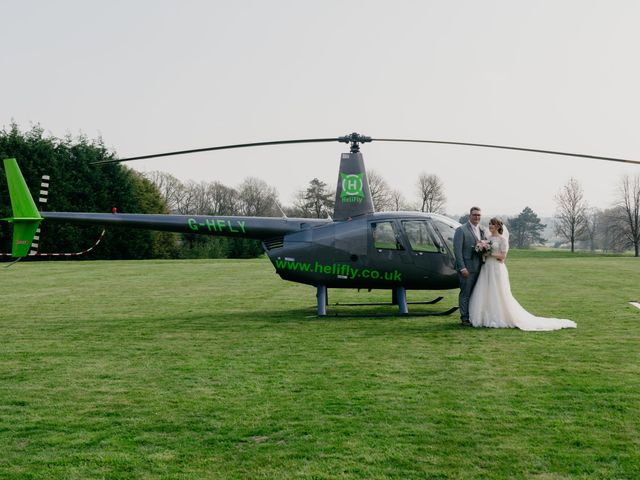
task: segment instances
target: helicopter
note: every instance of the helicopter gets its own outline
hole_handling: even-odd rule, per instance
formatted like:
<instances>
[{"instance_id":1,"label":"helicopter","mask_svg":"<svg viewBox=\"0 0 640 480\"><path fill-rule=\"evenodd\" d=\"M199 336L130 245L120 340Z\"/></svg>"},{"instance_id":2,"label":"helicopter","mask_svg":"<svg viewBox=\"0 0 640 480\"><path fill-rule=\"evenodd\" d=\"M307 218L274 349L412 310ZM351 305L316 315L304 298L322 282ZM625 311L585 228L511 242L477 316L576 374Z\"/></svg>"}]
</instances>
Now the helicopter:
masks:
<instances>
[{"instance_id":1,"label":"helicopter","mask_svg":"<svg viewBox=\"0 0 640 480\"><path fill-rule=\"evenodd\" d=\"M373 289L391 290L391 305L397 305L400 315L409 315L406 290L448 290L458 287L458 273L455 269L453 237L459 223L443 215L420 212L375 212L360 145L374 141L428 143L504 149L639 164L639 161L555 151L497 145L431 140L373 138L355 133L340 137L262 142L211 147L126 158L101 160L94 164L113 163L226 149L302 143L337 142L350 144L349 152L341 153L333 218L319 219L301 218L200 215L128 214L116 213L56 212L39 211L15 159L4 159L13 217L1 219L13 223L12 256L19 258L27 256L41 221L80 224L116 225L125 227L259 240L277 274L284 280L310 285L316 288L316 312L319 317L327 316L328 288ZM451 315L458 307L438 312L423 312L418 315ZM435 304L444 297L439 297L434 300L410 303Z\"/></svg>"}]
</instances>

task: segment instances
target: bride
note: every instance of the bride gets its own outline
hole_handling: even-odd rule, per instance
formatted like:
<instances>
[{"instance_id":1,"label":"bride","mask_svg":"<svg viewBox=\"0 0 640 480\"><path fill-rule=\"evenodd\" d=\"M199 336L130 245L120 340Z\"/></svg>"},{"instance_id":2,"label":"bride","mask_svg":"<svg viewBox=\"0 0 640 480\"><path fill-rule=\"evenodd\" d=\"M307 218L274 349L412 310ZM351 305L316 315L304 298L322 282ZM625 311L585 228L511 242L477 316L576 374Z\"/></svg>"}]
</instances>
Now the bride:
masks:
<instances>
[{"instance_id":1,"label":"bride","mask_svg":"<svg viewBox=\"0 0 640 480\"><path fill-rule=\"evenodd\" d=\"M490 235L488 239L490 246L485 263L481 270L470 300L470 322L474 327L515 328L530 331L555 330L563 328L576 328L576 323L570 320L551 318L536 317L525 310L511 294L508 272L504 262L508 251L508 233L501 220L492 217L489 224Z\"/></svg>"}]
</instances>

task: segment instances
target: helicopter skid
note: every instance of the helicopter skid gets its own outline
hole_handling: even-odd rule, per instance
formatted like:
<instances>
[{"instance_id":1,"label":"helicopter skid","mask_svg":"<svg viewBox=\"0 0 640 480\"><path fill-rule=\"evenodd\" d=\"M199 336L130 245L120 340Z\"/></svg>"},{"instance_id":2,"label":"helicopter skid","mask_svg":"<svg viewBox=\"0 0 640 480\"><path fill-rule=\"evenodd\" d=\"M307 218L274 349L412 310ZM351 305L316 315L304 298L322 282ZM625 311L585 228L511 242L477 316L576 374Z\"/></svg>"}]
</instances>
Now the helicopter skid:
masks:
<instances>
[{"instance_id":1,"label":"helicopter skid","mask_svg":"<svg viewBox=\"0 0 640 480\"><path fill-rule=\"evenodd\" d=\"M394 317L416 317L439 316L446 316L450 315L458 310L457 306L444 311L434 312L420 312L398 313L354 313L350 314L336 313L328 313L324 315L318 315L315 317L349 318L371 318ZM377 304L380 305L391 305L389 304Z\"/></svg>"},{"instance_id":2,"label":"helicopter skid","mask_svg":"<svg viewBox=\"0 0 640 480\"><path fill-rule=\"evenodd\" d=\"M341 303L337 302L331 306L390 306L397 305L397 303L390 302L370 303ZM418 305L416 304L424 305L428 305L437 303L445 298L441 296L429 301L419 301L405 302L409 305Z\"/></svg>"}]
</instances>

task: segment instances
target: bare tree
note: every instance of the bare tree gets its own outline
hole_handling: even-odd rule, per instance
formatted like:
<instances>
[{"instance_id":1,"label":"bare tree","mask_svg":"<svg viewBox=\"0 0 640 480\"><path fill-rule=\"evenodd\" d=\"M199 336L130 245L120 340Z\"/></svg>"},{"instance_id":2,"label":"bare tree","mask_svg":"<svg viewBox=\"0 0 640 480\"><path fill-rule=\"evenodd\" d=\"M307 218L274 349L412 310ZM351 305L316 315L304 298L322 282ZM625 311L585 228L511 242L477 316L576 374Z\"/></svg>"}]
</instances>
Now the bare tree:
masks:
<instances>
[{"instance_id":1,"label":"bare tree","mask_svg":"<svg viewBox=\"0 0 640 480\"><path fill-rule=\"evenodd\" d=\"M598 233L600 229L600 224L602 216L602 212L600 209L593 207L586 209L585 219L586 217L586 237L588 238L591 251L595 251L598 243Z\"/></svg>"},{"instance_id":2,"label":"bare tree","mask_svg":"<svg viewBox=\"0 0 640 480\"><path fill-rule=\"evenodd\" d=\"M636 257L640 256L640 175L636 175L632 177L625 175L622 180L619 189L617 209L617 218L622 229L622 234L626 244L634 247L634 253Z\"/></svg>"},{"instance_id":3,"label":"bare tree","mask_svg":"<svg viewBox=\"0 0 640 480\"><path fill-rule=\"evenodd\" d=\"M586 214L587 206L581 185L575 178L570 178L555 197L557 208L555 216L555 233L571 243L571 251L575 252L575 242L583 236L587 231L587 223Z\"/></svg>"},{"instance_id":4,"label":"bare tree","mask_svg":"<svg viewBox=\"0 0 640 480\"><path fill-rule=\"evenodd\" d=\"M144 177L153 183L160 193L166 202L170 212L177 212L178 206L181 202L181 198L184 194L184 187L181 181L174 176L168 173L160 171L150 171L152 172L143 173Z\"/></svg>"},{"instance_id":5,"label":"bare tree","mask_svg":"<svg viewBox=\"0 0 640 480\"><path fill-rule=\"evenodd\" d=\"M209 215L213 213L211 196L210 183L202 181L203 182L193 182L192 184L194 191L194 213L202 215Z\"/></svg>"},{"instance_id":6,"label":"bare tree","mask_svg":"<svg viewBox=\"0 0 640 480\"><path fill-rule=\"evenodd\" d=\"M601 212L598 219L597 234L601 247L604 252L623 252L628 247L624 240L624 222L620 220L623 216L618 206Z\"/></svg>"},{"instance_id":7,"label":"bare tree","mask_svg":"<svg viewBox=\"0 0 640 480\"><path fill-rule=\"evenodd\" d=\"M409 208L403 194L401 190L397 189L392 190L390 195L391 199L391 207L393 211L408 210Z\"/></svg>"},{"instance_id":8,"label":"bare tree","mask_svg":"<svg viewBox=\"0 0 640 480\"><path fill-rule=\"evenodd\" d=\"M444 193L444 185L437 175L423 173L419 177L417 183L418 190L421 202L420 210L423 212L444 213L444 209L446 202L446 197Z\"/></svg>"},{"instance_id":9,"label":"bare tree","mask_svg":"<svg viewBox=\"0 0 640 480\"><path fill-rule=\"evenodd\" d=\"M270 186L262 180L254 177L247 177L238 188L238 206L239 214L249 216L279 216L278 199L278 195L276 189Z\"/></svg>"},{"instance_id":10,"label":"bare tree","mask_svg":"<svg viewBox=\"0 0 640 480\"><path fill-rule=\"evenodd\" d=\"M287 216L294 217L310 218L311 215L307 207L306 190L298 190L292 195L293 205L291 206L285 206L285 213Z\"/></svg>"},{"instance_id":11,"label":"bare tree","mask_svg":"<svg viewBox=\"0 0 640 480\"><path fill-rule=\"evenodd\" d=\"M199 184L193 181L188 181L181 187L180 194L177 198L175 209L176 213L183 215L190 215L199 214L198 208L201 203L200 196L201 198L201 193Z\"/></svg>"},{"instance_id":12,"label":"bare tree","mask_svg":"<svg viewBox=\"0 0 640 480\"><path fill-rule=\"evenodd\" d=\"M222 215L233 215L237 213L238 193L235 189L226 186L221 183L216 181L208 184L206 193L209 204L209 210L211 214Z\"/></svg>"},{"instance_id":13,"label":"bare tree","mask_svg":"<svg viewBox=\"0 0 640 480\"><path fill-rule=\"evenodd\" d=\"M392 204L391 191L387 183L382 176L376 171L372 169L367 171L367 177L369 184L373 204L376 211L382 211L390 209Z\"/></svg>"}]
</instances>

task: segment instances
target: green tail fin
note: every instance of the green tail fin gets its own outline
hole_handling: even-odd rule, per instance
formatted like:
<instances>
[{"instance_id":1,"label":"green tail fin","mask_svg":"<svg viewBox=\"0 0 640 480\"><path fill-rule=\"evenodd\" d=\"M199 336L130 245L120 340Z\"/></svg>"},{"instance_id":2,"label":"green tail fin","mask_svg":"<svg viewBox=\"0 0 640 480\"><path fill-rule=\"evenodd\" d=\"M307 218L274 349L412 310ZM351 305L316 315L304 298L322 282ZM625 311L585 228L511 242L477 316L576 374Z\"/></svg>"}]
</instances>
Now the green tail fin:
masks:
<instances>
[{"instance_id":1,"label":"green tail fin","mask_svg":"<svg viewBox=\"0 0 640 480\"><path fill-rule=\"evenodd\" d=\"M31 195L21 172L15 159L4 159L5 172L11 201L13 216L4 220L14 224L12 248L12 256L17 257L23 257L27 255L39 224L42 219Z\"/></svg>"}]
</instances>

